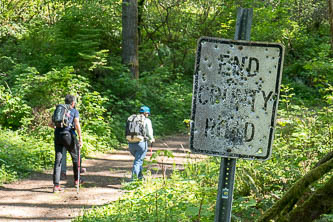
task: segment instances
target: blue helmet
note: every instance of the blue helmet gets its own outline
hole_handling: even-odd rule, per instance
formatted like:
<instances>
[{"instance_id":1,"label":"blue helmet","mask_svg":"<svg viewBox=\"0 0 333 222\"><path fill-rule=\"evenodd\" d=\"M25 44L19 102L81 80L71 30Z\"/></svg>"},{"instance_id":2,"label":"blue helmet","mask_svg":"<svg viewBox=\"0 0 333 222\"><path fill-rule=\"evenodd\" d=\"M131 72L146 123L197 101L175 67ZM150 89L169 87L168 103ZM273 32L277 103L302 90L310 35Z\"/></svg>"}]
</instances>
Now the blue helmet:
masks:
<instances>
[{"instance_id":1,"label":"blue helmet","mask_svg":"<svg viewBox=\"0 0 333 222\"><path fill-rule=\"evenodd\" d=\"M150 108L146 106L142 106L141 108L140 106L140 111L138 112L142 113L146 113L150 114Z\"/></svg>"}]
</instances>

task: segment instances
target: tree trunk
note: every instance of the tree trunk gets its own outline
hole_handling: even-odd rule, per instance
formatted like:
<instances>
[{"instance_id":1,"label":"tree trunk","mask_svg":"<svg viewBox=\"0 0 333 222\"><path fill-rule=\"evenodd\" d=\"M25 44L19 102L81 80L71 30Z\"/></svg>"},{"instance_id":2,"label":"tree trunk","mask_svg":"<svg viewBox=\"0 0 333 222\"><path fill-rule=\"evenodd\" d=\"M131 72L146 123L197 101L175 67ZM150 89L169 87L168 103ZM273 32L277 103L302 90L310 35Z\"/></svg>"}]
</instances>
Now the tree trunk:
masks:
<instances>
[{"instance_id":1,"label":"tree trunk","mask_svg":"<svg viewBox=\"0 0 333 222\"><path fill-rule=\"evenodd\" d=\"M315 193L311 195L311 197L300 206L291 211L289 218L289 221L294 222L311 222L320 217L320 215L331 212L333 205L333 177L331 177L329 181L322 187L318 189Z\"/></svg>"},{"instance_id":2,"label":"tree trunk","mask_svg":"<svg viewBox=\"0 0 333 222\"><path fill-rule=\"evenodd\" d=\"M134 78L139 79L139 72L138 49L138 7L137 0L123 0L122 5L122 63L128 65L132 74Z\"/></svg>"},{"instance_id":3,"label":"tree trunk","mask_svg":"<svg viewBox=\"0 0 333 222\"><path fill-rule=\"evenodd\" d=\"M145 1L146 0L139 0L138 5L138 44L141 45L142 37L141 38L142 23L142 19L143 9Z\"/></svg>"},{"instance_id":4,"label":"tree trunk","mask_svg":"<svg viewBox=\"0 0 333 222\"><path fill-rule=\"evenodd\" d=\"M333 151L331 152L330 152L327 154L322 158L321 157L320 161L314 166L317 167L326 162L332 159L333 157Z\"/></svg>"},{"instance_id":5,"label":"tree trunk","mask_svg":"<svg viewBox=\"0 0 333 222\"><path fill-rule=\"evenodd\" d=\"M273 219L278 218L280 222L285 217L286 217L289 212L286 212L291 209L293 205L301 198L305 191L307 191L309 186L331 170L333 169L333 159L330 160L313 169L310 171L296 182L279 201L278 201L268 210L259 218L258 222L267 222ZM310 211L312 209L307 209Z\"/></svg>"},{"instance_id":6,"label":"tree trunk","mask_svg":"<svg viewBox=\"0 0 333 222\"><path fill-rule=\"evenodd\" d=\"M331 54L333 57L333 0L328 0L329 14L329 18L328 18L330 23L331 37Z\"/></svg>"}]
</instances>

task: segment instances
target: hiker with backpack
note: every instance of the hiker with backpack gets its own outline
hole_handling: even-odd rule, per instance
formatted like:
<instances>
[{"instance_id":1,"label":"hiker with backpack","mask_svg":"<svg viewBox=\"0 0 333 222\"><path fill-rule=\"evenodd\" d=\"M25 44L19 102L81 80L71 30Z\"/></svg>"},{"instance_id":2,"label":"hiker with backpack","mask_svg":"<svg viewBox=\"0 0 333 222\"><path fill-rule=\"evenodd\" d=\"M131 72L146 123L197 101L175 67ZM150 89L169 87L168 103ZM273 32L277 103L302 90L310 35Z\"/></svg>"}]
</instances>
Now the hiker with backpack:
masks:
<instances>
[{"instance_id":1,"label":"hiker with backpack","mask_svg":"<svg viewBox=\"0 0 333 222\"><path fill-rule=\"evenodd\" d=\"M134 114L130 116L127 120L126 127L126 138L128 142L129 146L130 153L134 156L134 160L132 170L132 180L137 180L135 179L143 180L143 162L147 152L148 148L148 141L151 143L155 142L151 120L147 117L150 115L150 108L146 106L142 106L139 111L139 114Z\"/></svg>"},{"instance_id":2,"label":"hiker with backpack","mask_svg":"<svg viewBox=\"0 0 333 222\"><path fill-rule=\"evenodd\" d=\"M74 185L78 187L80 183L79 178L79 166L80 160L79 156L80 150L83 144L81 133L81 129L79 121L79 112L75 109L76 102L76 98L72 95L66 95L65 100L65 104L61 104L57 105L52 118L52 124L55 129L54 133L55 155L55 159L53 177L53 192L62 192L63 190L60 186L60 181L61 165L62 161L67 161L62 159L67 157L63 155L63 151L64 147L70 154L72 159L73 164L74 180Z\"/></svg>"}]
</instances>

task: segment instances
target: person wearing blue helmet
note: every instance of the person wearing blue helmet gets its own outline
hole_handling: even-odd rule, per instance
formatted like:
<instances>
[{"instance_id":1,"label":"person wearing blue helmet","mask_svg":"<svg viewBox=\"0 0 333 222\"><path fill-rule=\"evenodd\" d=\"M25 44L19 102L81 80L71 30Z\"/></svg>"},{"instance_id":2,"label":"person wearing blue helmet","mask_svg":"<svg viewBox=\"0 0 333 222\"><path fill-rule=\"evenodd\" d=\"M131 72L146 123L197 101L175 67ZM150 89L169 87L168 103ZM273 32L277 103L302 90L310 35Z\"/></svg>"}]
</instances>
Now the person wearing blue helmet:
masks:
<instances>
[{"instance_id":1,"label":"person wearing blue helmet","mask_svg":"<svg viewBox=\"0 0 333 222\"><path fill-rule=\"evenodd\" d=\"M142 106L141 108L140 106L139 114L135 115L135 119L143 120L141 121L136 121L138 122L142 122L143 126L142 125L143 131L143 135L142 137L138 137L137 141L130 141L129 139L129 148L130 152L134 157L135 158L133 163L132 172L132 180L139 179L139 180L143 179L143 162L147 152L148 148L148 141L151 143L155 142L155 141L153 134L152 121L148 118L150 114L150 108L146 106Z\"/></svg>"}]
</instances>

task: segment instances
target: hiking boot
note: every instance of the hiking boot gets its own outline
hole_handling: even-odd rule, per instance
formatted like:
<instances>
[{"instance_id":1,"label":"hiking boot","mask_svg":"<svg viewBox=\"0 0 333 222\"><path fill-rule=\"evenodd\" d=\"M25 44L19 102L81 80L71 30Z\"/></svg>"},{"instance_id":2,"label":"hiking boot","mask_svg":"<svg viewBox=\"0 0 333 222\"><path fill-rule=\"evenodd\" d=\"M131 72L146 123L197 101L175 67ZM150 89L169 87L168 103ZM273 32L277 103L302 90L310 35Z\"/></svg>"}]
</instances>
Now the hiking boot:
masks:
<instances>
[{"instance_id":1,"label":"hiking boot","mask_svg":"<svg viewBox=\"0 0 333 222\"><path fill-rule=\"evenodd\" d=\"M55 193L64 192L64 191L59 185L55 185L53 188L53 193Z\"/></svg>"},{"instance_id":2,"label":"hiking boot","mask_svg":"<svg viewBox=\"0 0 333 222\"><path fill-rule=\"evenodd\" d=\"M86 172L86 168L81 168L80 171L80 173L84 174Z\"/></svg>"},{"instance_id":3,"label":"hiking boot","mask_svg":"<svg viewBox=\"0 0 333 222\"><path fill-rule=\"evenodd\" d=\"M62 172L60 176L61 181L62 180L66 180L67 176L66 177L66 173Z\"/></svg>"},{"instance_id":4,"label":"hiking boot","mask_svg":"<svg viewBox=\"0 0 333 222\"><path fill-rule=\"evenodd\" d=\"M75 180L74 183L75 187L77 187L79 183L78 184L78 180ZM84 182L81 178L80 181L80 185L84 184Z\"/></svg>"}]
</instances>

